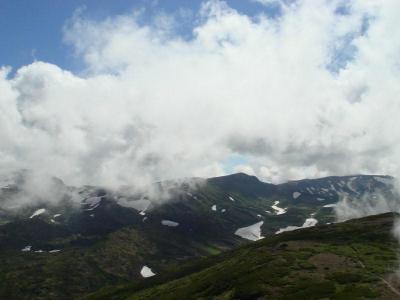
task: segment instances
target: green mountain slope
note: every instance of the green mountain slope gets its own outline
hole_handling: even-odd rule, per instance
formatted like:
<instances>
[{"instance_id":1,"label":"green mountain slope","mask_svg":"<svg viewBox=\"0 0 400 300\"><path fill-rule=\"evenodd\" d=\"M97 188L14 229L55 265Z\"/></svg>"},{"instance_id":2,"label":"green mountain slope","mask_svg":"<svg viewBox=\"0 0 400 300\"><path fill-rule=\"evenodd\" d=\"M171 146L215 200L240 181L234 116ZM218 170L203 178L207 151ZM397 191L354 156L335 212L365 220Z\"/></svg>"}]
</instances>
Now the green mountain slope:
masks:
<instances>
[{"instance_id":1,"label":"green mountain slope","mask_svg":"<svg viewBox=\"0 0 400 300\"><path fill-rule=\"evenodd\" d=\"M275 232L302 226L311 220L312 225L322 225L335 220L334 206L343 192L355 201L362 201L365 194L386 194L389 199L397 197L391 191L391 178L383 176L362 176L332 177L310 180L304 180L275 185L262 182L255 177L242 174L235 174L205 180L195 179L179 182L166 182L155 184L161 194L168 194L167 198L159 199L143 194L128 194L122 191L111 191L97 187L67 187L59 180L54 180L54 193L61 201L49 201L28 193L23 189L23 177L17 184L0 187L0 299L74 299L107 285L122 284L142 281L141 269L147 266L160 277L179 267L184 263L200 257L206 257L232 249L264 236L274 236ZM17 210L6 208L21 198L26 199L26 205Z\"/></svg>"},{"instance_id":2,"label":"green mountain slope","mask_svg":"<svg viewBox=\"0 0 400 300\"><path fill-rule=\"evenodd\" d=\"M267 238L263 240L243 246L238 249L182 266L180 269L167 275L146 279L139 283L117 288L106 288L86 298L86 300L149 299L348 299L398 299L395 282L392 277L397 265L398 244L393 238L391 232L395 215L388 213L346 222L298 230Z\"/></svg>"}]
</instances>

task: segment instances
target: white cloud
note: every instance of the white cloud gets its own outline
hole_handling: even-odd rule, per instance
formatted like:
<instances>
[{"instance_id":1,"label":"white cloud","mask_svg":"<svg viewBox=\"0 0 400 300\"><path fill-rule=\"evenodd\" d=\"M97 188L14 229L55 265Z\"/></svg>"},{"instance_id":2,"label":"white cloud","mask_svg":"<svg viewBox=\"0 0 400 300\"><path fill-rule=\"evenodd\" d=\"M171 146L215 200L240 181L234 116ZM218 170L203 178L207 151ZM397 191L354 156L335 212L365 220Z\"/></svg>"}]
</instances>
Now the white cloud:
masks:
<instances>
[{"instance_id":1,"label":"white cloud","mask_svg":"<svg viewBox=\"0 0 400 300\"><path fill-rule=\"evenodd\" d=\"M234 172L237 173L244 173L248 175L256 175L255 171L254 170L251 166L242 164L241 164L234 167Z\"/></svg>"},{"instance_id":2,"label":"white cloud","mask_svg":"<svg viewBox=\"0 0 400 300\"><path fill-rule=\"evenodd\" d=\"M259 3L263 5L268 5L282 2L279 0L250 0L253 2Z\"/></svg>"},{"instance_id":3,"label":"white cloud","mask_svg":"<svg viewBox=\"0 0 400 300\"><path fill-rule=\"evenodd\" d=\"M353 0L349 14L335 14L339 1L297 1L295 6L286 7L281 17L273 20L260 15L256 21L236 11L221 1L208 1L196 16L192 39L182 39L175 31L174 16L161 15L152 24L140 25L137 14L119 16L96 22L76 14L65 27L65 40L74 47L78 59L82 59L86 66L81 74L73 74L49 63L37 62L22 68L11 79L4 67L0 73L0 166L2 170L17 168L38 169L61 177L69 183L80 184L85 183L109 185L138 184L160 179L200 175L205 176L220 174L229 155L241 154L248 157L247 169L266 180L278 181L331 174L366 173L386 173L396 175L400 170L400 130L398 126L400 83L400 22L396 13L400 8L398 0L378 1ZM337 74L327 68L337 50L338 40L351 36L350 42L356 49L354 56ZM360 29L366 16L370 19L367 34L361 34Z\"/></svg>"}]
</instances>

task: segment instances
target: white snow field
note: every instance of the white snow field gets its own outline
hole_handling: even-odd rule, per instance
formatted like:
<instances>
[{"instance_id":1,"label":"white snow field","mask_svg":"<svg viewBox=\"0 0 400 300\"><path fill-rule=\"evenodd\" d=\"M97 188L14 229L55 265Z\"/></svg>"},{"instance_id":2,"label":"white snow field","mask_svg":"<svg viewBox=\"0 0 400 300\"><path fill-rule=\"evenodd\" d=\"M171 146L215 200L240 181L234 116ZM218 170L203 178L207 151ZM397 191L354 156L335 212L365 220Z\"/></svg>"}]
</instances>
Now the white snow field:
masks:
<instances>
[{"instance_id":1,"label":"white snow field","mask_svg":"<svg viewBox=\"0 0 400 300\"><path fill-rule=\"evenodd\" d=\"M152 276L157 275L151 270L152 269L146 266L143 266L140 272L141 276L145 278L152 277Z\"/></svg>"},{"instance_id":2,"label":"white snow field","mask_svg":"<svg viewBox=\"0 0 400 300\"><path fill-rule=\"evenodd\" d=\"M240 228L235 231L235 235L237 235L245 239L247 239L253 241L255 241L263 238L265 237L261 236L261 226L264 224L263 220L252 225L245 227Z\"/></svg>"}]
</instances>

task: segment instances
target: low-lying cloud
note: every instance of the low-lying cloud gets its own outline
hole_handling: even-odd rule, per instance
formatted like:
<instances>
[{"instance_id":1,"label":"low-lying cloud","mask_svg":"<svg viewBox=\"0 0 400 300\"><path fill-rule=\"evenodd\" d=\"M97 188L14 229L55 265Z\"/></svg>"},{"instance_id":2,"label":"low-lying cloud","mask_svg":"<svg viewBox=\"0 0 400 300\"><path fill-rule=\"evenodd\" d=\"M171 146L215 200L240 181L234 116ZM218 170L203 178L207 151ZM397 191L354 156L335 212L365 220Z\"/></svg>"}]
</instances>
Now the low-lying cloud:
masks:
<instances>
[{"instance_id":1,"label":"low-lying cloud","mask_svg":"<svg viewBox=\"0 0 400 300\"><path fill-rule=\"evenodd\" d=\"M400 4L397 0L377 1L373 0L333 1L285 1L280 16L273 19L261 13L256 17L250 17L230 8L227 3L219 1L205 1L200 11L186 16L194 26L190 37L179 34L179 16L162 13L151 22L143 23L139 12L96 21L78 13L69 20L64 29L65 41L73 48L76 59L85 63L81 73L74 74L53 64L38 61L21 68L12 76L9 68L3 67L0 72L0 169L4 172L17 169L31 169L58 176L70 185L95 184L107 186L134 185L139 186L162 179L196 176L220 175L226 172L225 162L231 156L246 156L246 164L239 167L264 179L275 182L306 177L316 177L330 174L373 173L398 175L400 168L400 130L398 125L400 85Z\"/></svg>"},{"instance_id":2,"label":"low-lying cloud","mask_svg":"<svg viewBox=\"0 0 400 300\"><path fill-rule=\"evenodd\" d=\"M354 198L344 195L343 195L335 208L336 217L339 222L348 220L358 218L390 212L396 212L400 213L400 203L398 194L394 196L386 197L382 194L377 193L373 195L369 194L365 194L360 198Z\"/></svg>"}]
</instances>

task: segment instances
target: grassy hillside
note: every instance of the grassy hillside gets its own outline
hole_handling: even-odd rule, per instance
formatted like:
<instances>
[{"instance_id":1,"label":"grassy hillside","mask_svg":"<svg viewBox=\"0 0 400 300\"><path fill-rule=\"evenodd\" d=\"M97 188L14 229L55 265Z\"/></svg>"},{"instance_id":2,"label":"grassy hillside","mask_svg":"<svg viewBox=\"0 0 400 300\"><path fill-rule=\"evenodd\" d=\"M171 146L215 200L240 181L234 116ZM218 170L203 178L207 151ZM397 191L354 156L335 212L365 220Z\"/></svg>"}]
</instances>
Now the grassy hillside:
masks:
<instances>
[{"instance_id":1,"label":"grassy hillside","mask_svg":"<svg viewBox=\"0 0 400 300\"><path fill-rule=\"evenodd\" d=\"M337 224L327 225L304 229L273 236L260 241L243 246L235 250L187 264L165 276L156 276L131 285L104 289L86 298L86 300L153 299L298 299L399 299L395 291L396 285L393 274L397 266L398 245L391 235L394 215L389 213Z\"/></svg>"}]
</instances>

